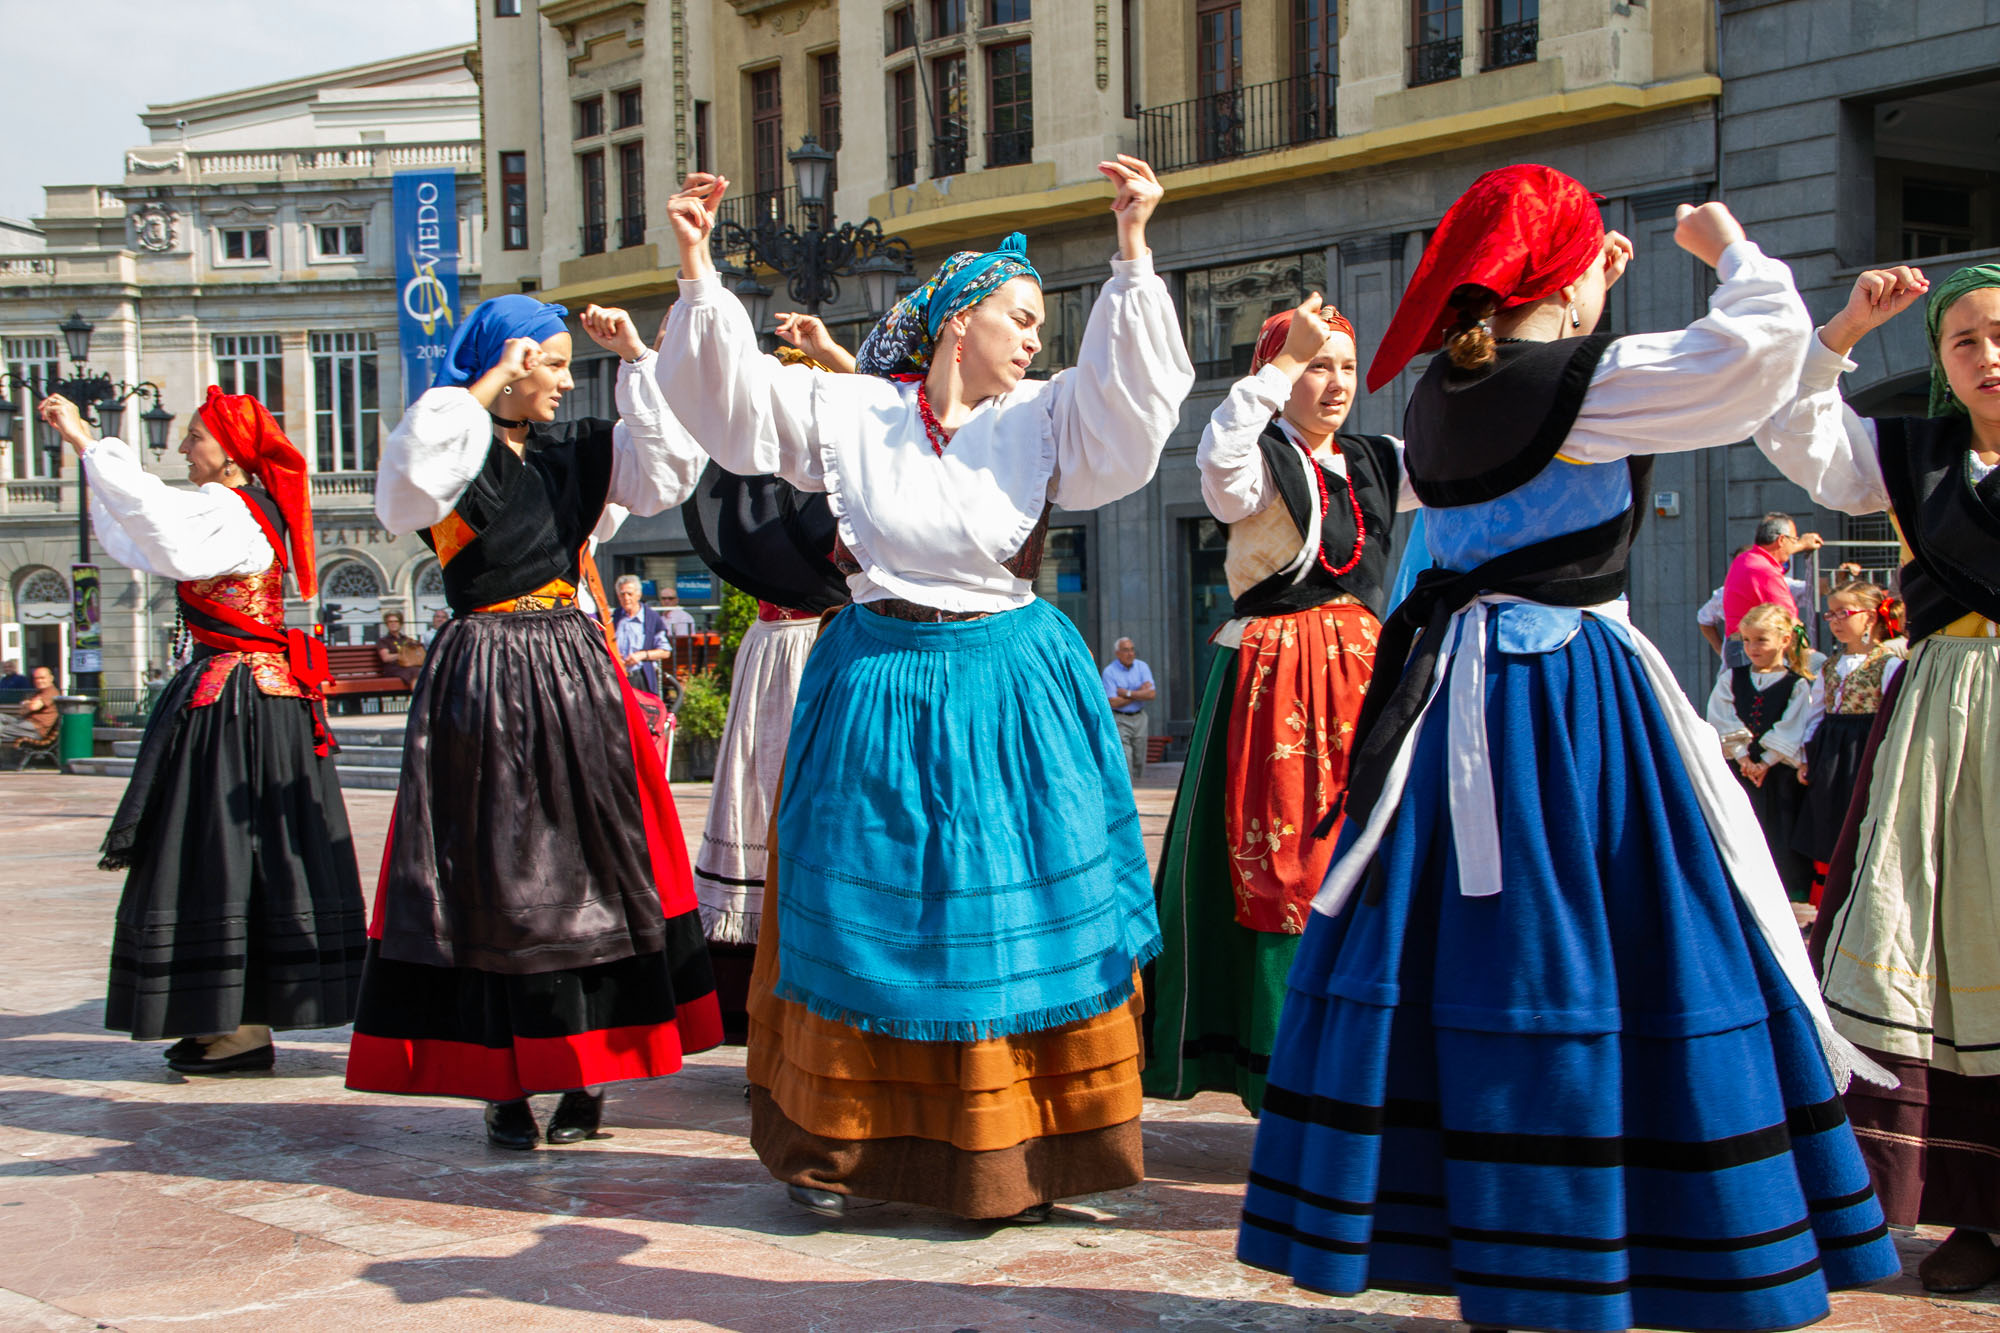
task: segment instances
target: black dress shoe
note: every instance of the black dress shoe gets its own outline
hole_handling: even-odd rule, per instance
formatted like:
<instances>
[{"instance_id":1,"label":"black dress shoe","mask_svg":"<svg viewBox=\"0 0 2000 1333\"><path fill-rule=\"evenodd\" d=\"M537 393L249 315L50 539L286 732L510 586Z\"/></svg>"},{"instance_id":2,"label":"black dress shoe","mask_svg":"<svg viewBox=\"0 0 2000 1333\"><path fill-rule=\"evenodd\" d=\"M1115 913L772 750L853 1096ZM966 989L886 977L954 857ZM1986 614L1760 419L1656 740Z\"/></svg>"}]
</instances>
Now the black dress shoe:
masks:
<instances>
[{"instance_id":1,"label":"black dress shoe","mask_svg":"<svg viewBox=\"0 0 2000 1333\"><path fill-rule=\"evenodd\" d=\"M545 1140L552 1145L576 1143L598 1136L604 1099L602 1092L594 1095L583 1091L571 1091L563 1094L546 1130Z\"/></svg>"},{"instance_id":2,"label":"black dress shoe","mask_svg":"<svg viewBox=\"0 0 2000 1333\"><path fill-rule=\"evenodd\" d=\"M1006 1224L1021 1225L1036 1225L1048 1222L1051 1218L1054 1206L1054 1202L1044 1202L1030 1206L1003 1220Z\"/></svg>"},{"instance_id":3,"label":"black dress shoe","mask_svg":"<svg viewBox=\"0 0 2000 1333\"><path fill-rule=\"evenodd\" d=\"M845 1206L844 1196L835 1192L792 1184L786 1186L788 1198L802 1209L822 1217L839 1218L844 1216Z\"/></svg>"},{"instance_id":4,"label":"black dress shoe","mask_svg":"<svg viewBox=\"0 0 2000 1333\"><path fill-rule=\"evenodd\" d=\"M188 1075L212 1075L238 1072L269 1071L274 1067L274 1045L268 1044L260 1047L226 1056L215 1058L169 1059L168 1066L177 1072Z\"/></svg>"},{"instance_id":5,"label":"black dress shoe","mask_svg":"<svg viewBox=\"0 0 2000 1333\"><path fill-rule=\"evenodd\" d=\"M486 1136L490 1144L496 1147L518 1151L533 1150L538 1143L538 1131L529 1102L525 1098L515 1101L488 1104L485 1111Z\"/></svg>"},{"instance_id":6,"label":"black dress shoe","mask_svg":"<svg viewBox=\"0 0 2000 1333\"><path fill-rule=\"evenodd\" d=\"M162 1055L167 1062L193 1060L201 1058L205 1052L206 1043L197 1037L184 1037L165 1048Z\"/></svg>"}]
</instances>

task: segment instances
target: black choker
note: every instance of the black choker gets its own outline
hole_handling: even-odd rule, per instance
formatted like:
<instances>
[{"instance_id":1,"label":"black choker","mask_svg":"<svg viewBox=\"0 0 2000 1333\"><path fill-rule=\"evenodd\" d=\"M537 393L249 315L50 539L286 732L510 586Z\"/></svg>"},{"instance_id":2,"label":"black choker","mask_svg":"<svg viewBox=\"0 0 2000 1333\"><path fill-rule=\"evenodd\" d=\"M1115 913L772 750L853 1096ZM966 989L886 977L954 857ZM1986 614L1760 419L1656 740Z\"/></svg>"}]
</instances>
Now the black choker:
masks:
<instances>
[{"instance_id":1,"label":"black choker","mask_svg":"<svg viewBox=\"0 0 2000 1333\"><path fill-rule=\"evenodd\" d=\"M496 413L489 411L490 418L498 426L504 428L518 428L527 424L525 419L517 420L511 420L500 416Z\"/></svg>"}]
</instances>

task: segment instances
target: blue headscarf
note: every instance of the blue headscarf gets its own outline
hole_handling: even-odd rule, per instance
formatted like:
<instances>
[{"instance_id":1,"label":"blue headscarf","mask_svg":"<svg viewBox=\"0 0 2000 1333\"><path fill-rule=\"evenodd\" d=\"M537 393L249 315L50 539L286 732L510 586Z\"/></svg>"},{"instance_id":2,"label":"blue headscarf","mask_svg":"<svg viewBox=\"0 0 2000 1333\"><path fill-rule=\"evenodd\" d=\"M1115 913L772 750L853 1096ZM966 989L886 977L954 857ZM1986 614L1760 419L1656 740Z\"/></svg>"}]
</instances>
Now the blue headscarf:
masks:
<instances>
[{"instance_id":1,"label":"blue headscarf","mask_svg":"<svg viewBox=\"0 0 2000 1333\"><path fill-rule=\"evenodd\" d=\"M482 301L455 331L432 386L463 387L472 383L501 360L507 340L527 337L539 343L565 330L566 308L522 294L510 294Z\"/></svg>"},{"instance_id":2,"label":"blue headscarf","mask_svg":"<svg viewBox=\"0 0 2000 1333\"><path fill-rule=\"evenodd\" d=\"M1015 231L993 252L960 251L951 255L927 281L897 303L870 332L857 354L857 371L882 376L921 371L927 365L945 320L980 303L1007 281L1024 275L1040 283L1039 273L1027 259L1024 234Z\"/></svg>"}]
</instances>

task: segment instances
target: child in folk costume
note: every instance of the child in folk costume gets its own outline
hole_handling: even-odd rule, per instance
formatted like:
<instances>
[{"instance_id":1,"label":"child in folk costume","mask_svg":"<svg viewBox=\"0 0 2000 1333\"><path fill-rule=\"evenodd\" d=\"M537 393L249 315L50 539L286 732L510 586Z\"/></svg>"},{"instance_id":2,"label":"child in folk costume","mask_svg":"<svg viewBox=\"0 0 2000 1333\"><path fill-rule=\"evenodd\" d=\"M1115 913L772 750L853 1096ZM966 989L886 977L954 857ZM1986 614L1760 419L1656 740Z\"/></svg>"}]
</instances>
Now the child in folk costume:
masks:
<instances>
[{"instance_id":1,"label":"child in folk costume","mask_svg":"<svg viewBox=\"0 0 2000 1333\"><path fill-rule=\"evenodd\" d=\"M1143 1082L1150 1095L1183 1099L1207 1088L1235 1092L1257 1113L1289 967L1335 842L1314 832L1341 798L1353 730L1372 670L1391 560L1390 535L1398 507L1413 507L1394 438L1340 433L1357 389L1355 334L1349 321L1315 295L1296 310L1273 315L1260 332L1249 377L1238 382L1212 416L1197 453L1206 505L1229 528L1225 567L1237 618L1223 626L1169 823L1157 883L1165 947L1154 971L1148 1010L1152 1050Z\"/></svg>"},{"instance_id":2,"label":"child in folk costume","mask_svg":"<svg viewBox=\"0 0 2000 1333\"><path fill-rule=\"evenodd\" d=\"M1782 604L1764 602L1744 613L1737 630L1749 662L1744 667L1722 668L1707 703L1707 719L1715 729L1762 828L1782 885L1793 903L1809 901L1812 875L1810 861L1792 848L1796 827L1806 800L1806 744L1821 720L1821 696L1803 626Z\"/></svg>"},{"instance_id":3,"label":"child in folk costume","mask_svg":"<svg viewBox=\"0 0 2000 1333\"><path fill-rule=\"evenodd\" d=\"M724 467L827 493L854 604L828 621L806 666L790 737L750 1003L752 1146L800 1207L837 1216L849 1194L923 1204L974 1217L1042 1221L1057 1198L1127 1186L1143 1177L1137 971L1159 948L1157 917L1125 762L1094 664L1071 623L1032 591L1051 508L1094 509L1137 491L1152 475L1194 377L1165 284L1153 273L1144 228L1162 193L1146 164L1124 156L1099 168L1114 183L1119 252L1089 320L1075 366L1043 382L1024 377L1040 345L1042 291L1018 233L991 253L959 252L880 321L861 349L858 375L826 374L764 357L740 305L719 283L707 243L724 180L697 174L670 204L683 281L663 342L662 379L676 414Z\"/></svg>"},{"instance_id":4,"label":"child in folk costume","mask_svg":"<svg viewBox=\"0 0 2000 1333\"><path fill-rule=\"evenodd\" d=\"M1833 861L1815 937L1826 1001L1839 1028L1900 1076L1898 1092L1852 1088L1846 1102L1891 1222L1951 1225L1951 1236L1919 1266L1918 1277L1931 1292L1967 1292L2000 1277L2000 1138L2000 727L2000 387L2000 264L1966 267L1934 285L1912 267L1860 275L1848 302L1813 338L1795 397L1756 437L1778 468L1830 509L1859 514L1889 510L1905 550L1899 583L1907 613L1908 663L1892 682L1860 771L1867 797L1855 799ZM1865 419L1844 405L1837 384L1859 339L1929 292L1925 326L1932 355L1929 417Z\"/></svg>"},{"instance_id":5,"label":"child in folk costume","mask_svg":"<svg viewBox=\"0 0 2000 1333\"><path fill-rule=\"evenodd\" d=\"M1801 773L1811 775L1792 841L1793 850L1811 862L1813 873L1811 901L1816 907L1822 899L1825 879L1856 786L1862 756L1887 687L1902 664L1907 645L1901 637L1901 604L1881 587L1857 578L1837 586L1829 595L1825 620L1841 651L1826 663L1822 676L1822 713L1819 725L1809 734Z\"/></svg>"},{"instance_id":6,"label":"child in folk costume","mask_svg":"<svg viewBox=\"0 0 2000 1333\"><path fill-rule=\"evenodd\" d=\"M382 451L376 513L391 533L420 532L438 554L453 615L433 641L415 689L346 1082L355 1090L457 1096L487 1101L487 1138L498 1148L533 1149L539 1136L528 1094L563 1092L546 1138L567 1144L597 1132L606 1082L663 1076L720 1039L720 1024L679 822L650 736L605 627L578 607L579 584L606 606L585 542L608 531L607 510L654 514L685 499L704 459L664 407L648 350L622 310L586 309L584 330L618 356L619 422L589 419L550 424L572 377L563 308L511 294L481 303L455 333L436 384L411 405Z\"/></svg>"},{"instance_id":7,"label":"child in folk costume","mask_svg":"<svg viewBox=\"0 0 2000 1333\"><path fill-rule=\"evenodd\" d=\"M273 1068L272 1029L336 1028L352 1019L360 975L365 923L357 865L318 687L325 680L323 647L285 626L285 571L308 600L316 591L312 518L306 462L258 400L211 388L180 447L196 491L172 488L143 469L132 447L116 439L92 440L71 403L57 395L44 401L41 416L75 449L89 477L93 525L109 556L135 569L173 579L193 657L170 681L151 713L133 775L105 840L104 869L128 868L113 938L105 1026L143 1040L176 1037L165 1058L179 1073L214 1074Z\"/></svg>"},{"instance_id":8,"label":"child in folk costume","mask_svg":"<svg viewBox=\"0 0 2000 1333\"><path fill-rule=\"evenodd\" d=\"M1516 166L1483 175L1442 219L1369 371L1377 388L1418 352L1446 346L1411 393L1403 454L1436 562L1385 625L1349 777L1345 830L1293 967L1253 1155L1238 1256L1319 1291L1452 1290L1473 1325L1563 1330L1784 1328L1823 1317L1829 1288L1886 1277L1896 1264L1836 1090L1865 1061L1827 1025L1797 929L1750 809L1707 728L1652 645L1631 625L1622 594L1652 454L1724 445L1754 430L1802 359L1808 323L1786 267L1760 253L1721 204L1682 208L1675 239L1719 274L1708 313L1684 331L1613 338L1592 333L1632 247L1604 229L1592 194L1549 167Z\"/></svg>"}]
</instances>

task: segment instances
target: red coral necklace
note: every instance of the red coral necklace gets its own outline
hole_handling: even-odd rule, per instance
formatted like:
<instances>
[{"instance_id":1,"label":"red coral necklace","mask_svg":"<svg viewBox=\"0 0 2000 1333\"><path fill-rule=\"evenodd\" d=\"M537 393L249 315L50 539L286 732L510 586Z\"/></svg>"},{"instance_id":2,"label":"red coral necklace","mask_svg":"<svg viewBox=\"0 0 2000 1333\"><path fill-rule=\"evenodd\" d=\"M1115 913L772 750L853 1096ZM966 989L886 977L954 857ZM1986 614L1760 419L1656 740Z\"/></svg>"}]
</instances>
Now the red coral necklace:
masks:
<instances>
[{"instance_id":1,"label":"red coral necklace","mask_svg":"<svg viewBox=\"0 0 2000 1333\"><path fill-rule=\"evenodd\" d=\"M1366 539L1365 521L1352 478L1346 478L1346 489L1355 525L1356 534L1352 551L1348 560L1337 568L1327 559L1323 544L1316 552L1318 562L1327 573L1337 578L1352 572L1361 560ZM1330 510L1331 504L1323 469L1315 458L1301 445L1318 488L1321 518L1325 519Z\"/></svg>"},{"instance_id":2,"label":"red coral necklace","mask_svg":"<svg viewBox=\"0 0 2000 1333\"><path fill-rule=\"evenodd\" d=\"M920 420L936 457L942 458L945 448L951 437L938 419L930 404L923 375L908 373L894 376L897 381L908 383L914 382L917 386L917 402Z\"/></svg>"}]
</instances>

